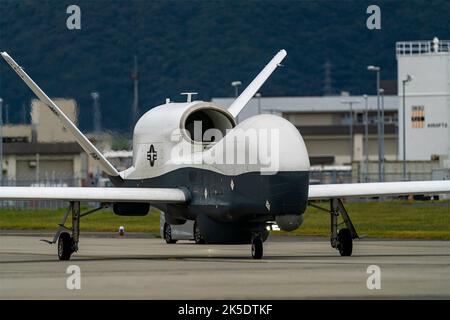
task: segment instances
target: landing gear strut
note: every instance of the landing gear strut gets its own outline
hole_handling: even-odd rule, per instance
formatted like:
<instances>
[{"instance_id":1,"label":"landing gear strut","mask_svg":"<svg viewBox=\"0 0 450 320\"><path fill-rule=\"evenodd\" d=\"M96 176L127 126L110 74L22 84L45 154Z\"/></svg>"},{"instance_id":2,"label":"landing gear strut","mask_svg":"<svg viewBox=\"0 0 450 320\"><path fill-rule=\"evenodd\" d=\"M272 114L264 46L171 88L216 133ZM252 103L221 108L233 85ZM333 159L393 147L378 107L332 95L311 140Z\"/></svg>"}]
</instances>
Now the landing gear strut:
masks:
<instances>
[{"instance_id":1,"label":"landing gear strut","mask_svg":"<svg viewBox=\"0 0 450 320\"><path fill-rule=\"evenodd\" d=\"M330 213L331 227L331 233L330 242L332 247L339 251L341 256L351 256L353 248L353 239L357 239L359 237L353 224L341 200L342 199L330 199L330 210L325 209L319 206L310 203L310 205L316 208L326 211ZM341 214L343 222L338 223L338 218ZM345 223L346 228L339 229L339 227Z\"/></svg>"},{"instance_id":2,"label":"landing gear strut","mask_svg":"<svg viewBox=\"0 0 450 320\"><path fill-rule=\"evenodd\" d=\"M332 247L338 250L341 256L351 256L353 247L353 239L359 238L357 233L351 220L341 200L342 199L331 199L330 202L331 229L331 237L330 241ZM342 214L343 222L338 223L338 216ZM345 224L347 228L343 228L339 230L338 227L343 224Z\"/></svg>"},{"instance_id":3,"label":"landing gear strut","mask_svg":"<svg viewBox=\"0 0 450 320\"><path fill-rule=\"evenodd\" d=\"M59 224L59 227L52 241L42 240L43 241L52 244L58 243L57 251L59 260L70 260L70 258L73 253L78 251L79 236L80 230L80 218L87 215L107 207L103 205L102 206L82 214L80 214L80 201L71 201L68 209L64 216ZM66 227L65 224L69 216L70 213L72 217L72 224L71 228Z\"/></svg>"},{"instance_id":4,"label":"landing gear strut","mask_svg":"<svg viewBox=\"0 0 450 320\"><path fill-rule=\"evenodd\" d=\"M58 257L60 261L69 260L73 253L78 251L79 234L80 220L80 202L72 201L69 206L68 210L62 219L57 232L54 237L53 242L54 243L58 240ZM67 228L65 225L67 218L71 212L72 218L72 225L71 229Z\"/></svg>"}]
</instances>

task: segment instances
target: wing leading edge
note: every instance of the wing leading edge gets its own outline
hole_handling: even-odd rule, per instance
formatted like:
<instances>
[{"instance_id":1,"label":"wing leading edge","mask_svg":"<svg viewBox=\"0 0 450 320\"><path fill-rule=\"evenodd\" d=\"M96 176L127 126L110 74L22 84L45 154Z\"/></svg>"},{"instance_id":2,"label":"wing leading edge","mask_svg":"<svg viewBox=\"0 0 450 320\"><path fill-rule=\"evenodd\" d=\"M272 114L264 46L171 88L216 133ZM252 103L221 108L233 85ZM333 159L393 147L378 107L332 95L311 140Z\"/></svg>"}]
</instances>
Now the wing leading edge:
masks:
<instances>
[{"instance_id":1,"label":"wing leading edge","mask_svg":"<svg viewBox=\"0 0 450 320\"><path fill-rule=\"evenodd\" d=\"M315 200L337 198L355 197L376 196L414 195L417 194L423 195L428 194L435 194L450 193L450 181L414 181L410 182L395 182L373 183L332 184L314 185L309 185L309 200Z\"/></svg>"},{"instance_id":2,"label":"wing leading edge","mask_svg":"<svg viewBox=\"0 0 450 320\"><path fill-rule=\"evenodd\" d=\"M187 192L181 189L175 188L124 188L84 187L0 187L0 200L56 200L79 201L117 202L135 202L158 203L184 203L189 200L189 196Z\"/></svg>"}]
</instances>

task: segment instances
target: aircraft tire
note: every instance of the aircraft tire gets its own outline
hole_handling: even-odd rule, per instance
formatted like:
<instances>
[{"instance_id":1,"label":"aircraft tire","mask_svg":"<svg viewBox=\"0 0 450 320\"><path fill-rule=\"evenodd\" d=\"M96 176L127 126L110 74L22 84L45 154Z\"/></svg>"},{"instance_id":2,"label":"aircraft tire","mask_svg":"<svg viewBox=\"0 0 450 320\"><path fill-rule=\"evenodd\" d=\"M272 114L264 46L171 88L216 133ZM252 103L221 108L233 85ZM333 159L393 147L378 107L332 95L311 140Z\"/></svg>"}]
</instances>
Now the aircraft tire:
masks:
<instances>
[{"instance_id":1,"label":"aircraft tire","mask_svg":"<svg viewBox=\"0 0 450 320\"><path fill-rule=\"evenodd\" d=\"M70 258L73 252L73 241L71 237L68 232L65 232L61 233L58 239L58 256L59 260L64 261L70 260Z\"/></svg>"},{"instance_id":2,"label":"aircraft tire","mask_svg":"<svg viewBox=\"0 0 450 320\"><path fill-rule=\"evenodd\" d=\"M200 232L200 230L196 221L195 220L194 227L194 239L196 244L205 244L205 241Z\"/></svg>"},{"instance_id":3,"label":"aircraft tire","mask_svg":"<svg viewBox=\"0 0 450 320\"><path fill-rule=\"evenodd\" d=\"M263 255L263 242L261 238L254 238L252 241L251 253L253 259L261 259Z\"/></svg>"},{"instance_id":4,"label":"aircraft tire","mask_svg":"<svg viewBox=\"0 0 450 320\"><path fill-rule=\"evenodd\" d=\"M165 223L164 228L164 237L167 244L174 244L178 241L172 238L172 233L171 226L169 224Z\"/></svg>"},{"instance_id":5,"label":"aircraft tire","mask_svg":"<svg viewBox=\"0 0 450 320\"><path fill-rule=\"evenodd\" d=\"M344 228L339 231L338 236L339 246L338 244L338 249L341 256L351 256L352 254L353 245L352 242L353 242L352 235L349 229L345 228Z\"/></svg>"}]
</instances>

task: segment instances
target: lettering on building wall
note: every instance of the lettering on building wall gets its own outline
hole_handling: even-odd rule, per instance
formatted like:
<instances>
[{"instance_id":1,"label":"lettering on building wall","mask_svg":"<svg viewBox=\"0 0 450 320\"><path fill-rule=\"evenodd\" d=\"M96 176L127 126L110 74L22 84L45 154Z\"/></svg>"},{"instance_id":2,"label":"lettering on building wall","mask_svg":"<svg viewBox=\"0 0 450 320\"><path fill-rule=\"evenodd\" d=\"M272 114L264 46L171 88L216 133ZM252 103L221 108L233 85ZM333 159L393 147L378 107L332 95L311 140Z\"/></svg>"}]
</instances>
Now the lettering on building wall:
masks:
<instances>
[{"instance_id":1,"label":"lettering on building wall","mask_svg":"<svg viewBox=\"0 0 450 320\"><path fill-rule=\"evenodd\" d=\"M440 122L436 123L429 123L427 124L427 128L446 128L448 127L448 123L444 122Z\"/></svg>"}]
</instances>

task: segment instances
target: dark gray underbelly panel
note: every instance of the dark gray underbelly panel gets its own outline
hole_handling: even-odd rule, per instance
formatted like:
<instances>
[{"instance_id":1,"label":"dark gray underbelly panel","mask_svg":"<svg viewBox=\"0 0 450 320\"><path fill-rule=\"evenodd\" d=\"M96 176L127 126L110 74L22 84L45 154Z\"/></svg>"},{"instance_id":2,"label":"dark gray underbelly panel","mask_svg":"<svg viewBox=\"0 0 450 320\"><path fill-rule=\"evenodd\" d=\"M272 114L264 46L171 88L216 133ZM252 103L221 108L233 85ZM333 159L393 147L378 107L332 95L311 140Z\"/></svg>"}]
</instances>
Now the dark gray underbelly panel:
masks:
<instances>
[{"instance_id":1,"label":"dark gray underbelly panel","mask_svg":"<svg viewBox=\"0 0 450 320\"><path fill-rule=\"evenodd\" d=\"M208 170L196 168L180 168L157 177L141 180L125 180L121 187L174 188L178 187L187 188L192 197L188 205L167 205L159 207L167 213L193 220L199 214L205 214L219 221L259 220L266 221L272 219L275 215L294 214L302 214L305 210L307 205L309 182L309 172L301 171L281 171L272 175L263 175L259 172L250 172L234 176L225 175Z\"/></svg>"}]
</instances>

